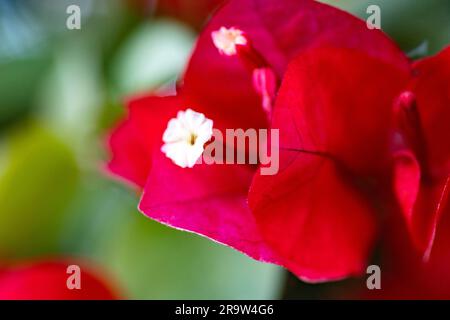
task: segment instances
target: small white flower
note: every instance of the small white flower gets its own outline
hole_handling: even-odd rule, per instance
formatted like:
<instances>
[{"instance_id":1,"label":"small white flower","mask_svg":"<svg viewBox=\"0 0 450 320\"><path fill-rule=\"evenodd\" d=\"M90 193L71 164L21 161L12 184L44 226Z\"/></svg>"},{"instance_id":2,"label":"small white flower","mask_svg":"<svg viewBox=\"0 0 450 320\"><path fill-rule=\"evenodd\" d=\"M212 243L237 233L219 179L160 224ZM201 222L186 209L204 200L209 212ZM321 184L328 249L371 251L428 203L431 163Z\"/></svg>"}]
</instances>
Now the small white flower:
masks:
<instances>
[{"instance_id":1,"label":"small white flower","mask_svg":"<svg viewBox=\"0 0 450 320\"><path fill-rule=\"evenodd\" d=\"M204 150L204 144L210 140L213 134L213 121L206 118L204 114L196 112L188 108L187 110L178 112L177 117L170 120L162 138L164 143L161 149L161 151L177 165L183 168L187 167L192 168L201 156Z\"/></svg>"},{"instance_id":2,"label":"small white flower","mask_svg":"<svg viewBox=\"0 0 450 320\"><path fill-rule=\"evenodd\" d=\"M221 54L229 56L235 55L237 52L236 45L247 45L247 39L241 30L234 28L229 28L221 27L220 29L211 33L212 39L214 44Z\"/></svg>"}]
</instances>

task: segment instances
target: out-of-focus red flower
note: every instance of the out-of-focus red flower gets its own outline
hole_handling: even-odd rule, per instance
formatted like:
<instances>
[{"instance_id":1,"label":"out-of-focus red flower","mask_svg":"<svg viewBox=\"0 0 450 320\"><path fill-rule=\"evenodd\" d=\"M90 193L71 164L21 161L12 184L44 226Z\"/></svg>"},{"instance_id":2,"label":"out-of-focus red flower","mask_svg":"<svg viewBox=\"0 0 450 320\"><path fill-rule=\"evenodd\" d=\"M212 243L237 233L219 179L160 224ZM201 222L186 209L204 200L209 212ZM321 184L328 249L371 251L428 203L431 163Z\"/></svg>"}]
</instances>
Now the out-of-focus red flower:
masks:
<instances>
[{"instance_id":1,"label":"out-of-focus red flower","mask_svg":"<svg viewBox=\"0 0 450 320\"><path fill-rule=\"evenodd\" d=\"M71 263L58 260L50 260L48 261L23 263L9 267L5 267L0 270L0 300L106 300L117 299L118 295L110 286L105 276L93 271L91 268L81 265L80 289L70 289L67 285L67 281L71 274L66 272Z\"/></svg>"}]
</instances>

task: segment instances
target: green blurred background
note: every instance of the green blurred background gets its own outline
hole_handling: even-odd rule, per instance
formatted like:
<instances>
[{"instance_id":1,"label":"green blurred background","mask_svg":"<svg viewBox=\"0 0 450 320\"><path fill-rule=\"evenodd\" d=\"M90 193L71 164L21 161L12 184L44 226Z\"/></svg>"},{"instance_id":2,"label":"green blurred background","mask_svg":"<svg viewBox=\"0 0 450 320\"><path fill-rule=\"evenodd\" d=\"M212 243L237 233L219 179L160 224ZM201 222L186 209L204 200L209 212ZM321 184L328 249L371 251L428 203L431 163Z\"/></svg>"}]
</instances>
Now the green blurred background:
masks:
<instances>
[{"instance_id":1,"label":"green blurred background","mask_svg":"<svg viewBox=\"0 0 450 320\"><path fill-rule=\"evenodd\" d=\"M137 211L138 196L130 189L108 176L103 169L108 156L104 146L107 133L124 113L122 102L125 97L133 94L170 88L186 64L197 34L196 29L172 17L154 14L155 2L112 0L18 0L0 0L0 260L32 259L55 256L75 257L94 262L102 268L122 290L122 297L136 299L266 299L282 297L286 284L286 272L280 268L256 262L237 252L195 235L170 229L148 219ZM408 53L417 58L436 53L450 42L450 0L437 0L331 1L326 1L339 6L365 19L368 4L378 4L382 11L382 27ZM82 13L81 30L67 30L66 25L66 7L71 4L79 5ZM300 297L321 297L321 290L330 286L300 286L305 291Z\"/></svg>"}]
</instances>

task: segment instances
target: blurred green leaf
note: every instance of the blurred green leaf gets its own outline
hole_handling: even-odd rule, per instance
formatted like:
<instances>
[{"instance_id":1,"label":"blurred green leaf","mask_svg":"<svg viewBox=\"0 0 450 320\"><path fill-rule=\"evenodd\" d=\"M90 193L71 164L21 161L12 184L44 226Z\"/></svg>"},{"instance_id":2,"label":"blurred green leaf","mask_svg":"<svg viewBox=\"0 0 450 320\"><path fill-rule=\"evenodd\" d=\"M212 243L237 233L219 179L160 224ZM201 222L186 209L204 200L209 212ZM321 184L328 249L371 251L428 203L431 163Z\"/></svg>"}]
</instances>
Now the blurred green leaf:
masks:
<instances>
[{"instance_id":1,"label":"blurred green leaf","mask_svg":"<svg viewBox=\"0 0 450 320\"><path fill-rule=\"evenodd\" d=\"M7 152L7 156L3 158L4 166L0 176L0 256L10 258L53 253L59 248L60 226L63 219L63 211L71 197L72 192L76 184L78 173L77 165L71 151L51 133L39 127L33 125L29 127L22 127L12 134L1 152Z\"/></svg>"},{"instance_id":2,"label":"blurred green leaf","mask_svg":"<svg viewBox=\"0 0 450 320\"><path fill-rule=\"evenodd\" d=\"M110 249L102 251L106 256L109 265L127 284L133 298L160 299L273 299L278 297L281 274L280 268L258 262L236 251L193 234L172 229L152 221L140 214L135 213L132 219L119 230L110 241Z\"/></svg>"},{"instance_id":3,"label":"blurred green leaf","mask_svg":"<svg viewBox=\"0 0 450 320\"><path fill-rule=\"evenodd\" d=\"M37 98L39 117L48 124L75 147L82 150L86 148L86 144L95 130L103 96L103 89L98 49L91 47L88 39L80 38L61 43L55 55L54 62L47 72L41 85L41 90Z\"/></svg>"},{"instance_id":4,"label":"blurred green leaf","mask_svg":"<svg viewBox=\"0 0 450 320\"><path fill-rule=\"evenodd\" d=\"M49 66L49 60L43 57L38 57L40 58L12 60L6 63L0 63L0 128L20 118L25 114L29 113L33 105L32 101L36 92L37 85L44 71Z\"/></svg>"}]
</instances>

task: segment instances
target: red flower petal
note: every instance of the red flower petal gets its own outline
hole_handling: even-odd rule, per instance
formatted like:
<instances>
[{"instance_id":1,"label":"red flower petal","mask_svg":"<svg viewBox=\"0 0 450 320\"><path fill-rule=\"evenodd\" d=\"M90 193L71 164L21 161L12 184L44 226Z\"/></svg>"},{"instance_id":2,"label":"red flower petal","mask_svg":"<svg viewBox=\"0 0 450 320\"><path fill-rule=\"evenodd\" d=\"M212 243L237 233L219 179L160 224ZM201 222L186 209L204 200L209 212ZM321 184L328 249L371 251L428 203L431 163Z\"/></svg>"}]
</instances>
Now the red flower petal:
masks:
<instances>
[{"instance_id":1,"label":"red flower petal","mask_svg":"<svg viewBox=\"0 0 450 320\"><path fill-rule=\"evenodd\" d=\"M432 175L450 175L450 132L449 128L450 118L450 47L436 56L431 58L425 59L417 63L414 67L415 72L417 75L412 84L413 90L416 96L418 108L422 126L425 134L429 170Z\"/></svg>"},{"instance_id":2,"label":"red flower petal","mask_svg":"<svg viewBox=\"0 0 450 320\"><path fill-rule=\"evenodd\" d=\"M115 131L111 135L109 139L109 144L112 156L112 158L108 164L108 168L111 172L142 188L146 185L145 184L149 170L150 160L149 154L142 145L139 138L136 135L133 127L133 123L131 119L127 119L117 127Z\"/></svg>"},{"instance_id":3,"label":"red flower petal","mask_svg":"<svg viewBox=\"0 0 450 320\"><path fill-rule=\"evenodd\" d=\"M395 187L398 199L402 207L405 218L414 243L422 252L425 260L429 259L436 234L438 224L448 200L448 196L450 192L450 178L442 179L432 182L426 179L422 179L419 165L412 154L408 152L399 152L395 157Z\"/></svg>"},{"instance_id":4,"label":"red flower petal","mask_svg":"<svg viewBox=\"0 0 450 320\"><path fill-rule=\"evenodd\" d=\"M375 222L373 213L369 203L356 187L346 182L333 162L316 155L304 155L293 152L290 156L285 154L281 161L290 164L275 177L256 176L250 194L250 204L266 240L276 248L283 264L303 280L313 282L339 279L352 275L357 275L362 272L369 255L375 233Z\"/></svg>"},{"instance_id":5,"label":"red flower petal","mask_svg":"<svg viewBox=\"0 0 450 320\"><path fill-rule=\"evenodd\" d=\"M376 173L387 168L390 162L390 149L393 120L392 104L397 94L407 81L408 73L397 67L369 57L363 53L354 50L331 48L314 49L298 57L292 62L283 82L275 109L273 127L280 129L281 148L325 153L331 156L353 173Z\"/></svg>"},{"instance_id":6,"label":"red flower petal","mask_svg":"<svg viewBox=\"0 0 450 320\"><path fill-rule=\"evenodd\" d=\"M386 222L386 235L381 250L382 290L365 290L366 297L389 299L450 299L450 275L448 271L450 267L450 252L448 249L450 245L450 206L447 206L442 213L438 228L436 230L435 241L430 258L425 262L423 258L423 253L418 251L412 242L402 216L391 215Z\"/></svg>"},{"instance_id":7,"label":"red flower petal","mask_svg":"<svg viewBox=\"0 0 450 320\"><path fill-rule=\"evenodd\" d=\"M443 213L449 205L450 155L450 132L449 128L450 118L450 47L434 57L425 59L416 64L414 68L416 75L409 86L414 93L418 116L420 124L411 123L411 130L415 130L419 134L423 135L423 148L419 149L414 147L414 141L410 142L414 155L410 152L402 152L396 158L396 171L395 182L397 195L414 243L428 261L435 239L438 226Z\"/></svg>"},{"instance_id":8,"label":"red flower petal","mask_svg":"<svg viewBox=\"0 0 450 320\"><path fill-rule=\"evenodd\" d=\"M213 165L199 164L190 169L184 169L176 166L162 154L157 153L153 159L153 167L158 169L151 172L139 208L149 217L170 226L202 235L241 251L256 259L271 262L275 262L272 252L262 240L254 219L247 205L246 196L254 170L249 167L236 165Z\"/></svg>"},{"instance_id":9,"label":"red flower petal","mask_svg":"<svg viewBox=\"0 0 450 320\"><path fill-rule=\"evenodd\" d=\"M67 279L71 276L67 272L67 267L71 264L60 261L46 261L44 262L37 262L7 269L0 274L0 300L105 300L116 299L117 295L113 292L109 286L90 270L81 266L81 289L68 289L67 284Z\"/></svg>"},{"instance_id":10,"label":"red flower petal","mask_svg":"<svg viewBox=\"0 0 450 320\"><path fill-rule=\"evenodd\" d=\"M320 48L300 55L290 64L276 102L273 127L280 129L280 174L273 176L256 175L250 193L250 204L264 237L273 247L283 260L284 264L302 278L311 281L331 280L357 274L363 270L375 237L375 219L373 209L363 186L368 187L375 173L388 168L390 127L392 115L392 103L396 94L406 82L407 74L396 67L371 58L355 50L330 48Z\"/></svg>"}]
</instances>

